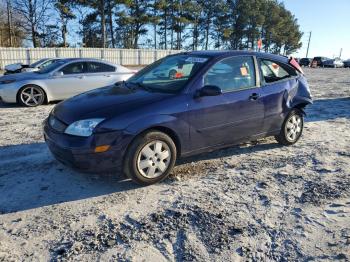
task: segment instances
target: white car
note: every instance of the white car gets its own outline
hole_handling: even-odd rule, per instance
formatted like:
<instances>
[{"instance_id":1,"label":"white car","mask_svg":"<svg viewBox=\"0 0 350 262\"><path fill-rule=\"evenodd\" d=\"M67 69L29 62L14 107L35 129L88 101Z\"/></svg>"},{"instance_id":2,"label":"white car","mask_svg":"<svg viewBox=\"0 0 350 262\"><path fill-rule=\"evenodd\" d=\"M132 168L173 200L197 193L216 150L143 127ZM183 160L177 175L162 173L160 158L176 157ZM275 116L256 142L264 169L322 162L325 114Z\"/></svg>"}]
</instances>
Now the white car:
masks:
<instances>
[{"instance_id":1,"label":"white car","mask_svg":"<svg viewBox=\"0 0 350 262\"><path fill-rule=\"evenodd\" d=\"M176 78L178 73L180 74L189 75L191 71L192 67L192 65L190 64L182 64L184 65L180 65L173 67L158 69L154 71L153 70L153 75L154 75L160 78L167 78L172 79Z\"/></svg>"},{"instance_id":2,"label":"white car","mask_svg":"<svg viewBox=\"0 0 350 262\"><path fill-rule=\"evenodd\" d=\"M112 85L120 81L126 80L136 72L119 65L96 59L88 59L72 58L70 59L61 59L38 71L33 72L29 72L7 75L0 77L0 100L7 103L18 103L24 106L32 107L40 105L46 102L65 99L90 90L106 86Z\"/></svg>"},{"instance_id":3,"label":"white car","mask_svg":"<svg viewBox=\"0 0 350 262\"><path fill-rule=\"evenodd\" d=\"M325 67L329 67L338 68L344 67L344 65L343 61L339 58L333 58L335 59L330 59L323 62L323 66Z\"/></svg>"}]
</instances>

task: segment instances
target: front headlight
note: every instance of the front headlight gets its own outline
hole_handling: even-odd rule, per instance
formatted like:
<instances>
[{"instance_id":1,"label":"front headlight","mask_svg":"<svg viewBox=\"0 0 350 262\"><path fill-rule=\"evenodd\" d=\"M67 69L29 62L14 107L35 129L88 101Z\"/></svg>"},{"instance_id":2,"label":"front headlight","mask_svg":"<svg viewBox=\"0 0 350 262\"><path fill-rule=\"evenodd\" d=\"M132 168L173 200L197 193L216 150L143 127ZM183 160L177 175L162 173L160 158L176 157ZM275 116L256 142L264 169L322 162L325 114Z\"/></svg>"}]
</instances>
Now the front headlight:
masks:
<instances>
[{"instance_id":1,"label":"front headlight","mask_svg":"<svg viewBox=\"0 0 350 262\"><path fill-rule=\"evenodd\" d=\"M94 129L98 124L104 120L103 118L96 118L94 119L89 119L77 121L73 123L66 128L65 133L68 134L72 135L79 136L87 137L91 135Z\"/></svg>"},{"instance_id":2,"label":"front headlight","mask_svg":"<svg viewBox=\"0 0 350 262\"><path fill-rule=\"evenodd\" d=\"M0 80L0 84L8 84L12 83L16 81L15 79L9 79L7 80Z\"/></svg>"}]
</instances>

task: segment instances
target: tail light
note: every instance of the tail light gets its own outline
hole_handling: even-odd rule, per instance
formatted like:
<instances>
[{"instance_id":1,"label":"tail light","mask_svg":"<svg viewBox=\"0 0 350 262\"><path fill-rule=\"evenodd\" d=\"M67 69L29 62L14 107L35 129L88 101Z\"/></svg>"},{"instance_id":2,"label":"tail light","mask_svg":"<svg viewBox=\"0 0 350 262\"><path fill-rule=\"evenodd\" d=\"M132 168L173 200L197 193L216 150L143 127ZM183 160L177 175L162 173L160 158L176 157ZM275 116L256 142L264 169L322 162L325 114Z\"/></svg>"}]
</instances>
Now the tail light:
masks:
<instances>
[{"instance_id":1,"label":"tail light","mask_svg":"<svg viewBox=\"0 0 350 262\"><path fill-rule=\"evenodd\" d=\"M298 71L302 74L304 74L304 73L298 62L292 57L289 59L289 64Z\"/></svg>"}]
</instances>

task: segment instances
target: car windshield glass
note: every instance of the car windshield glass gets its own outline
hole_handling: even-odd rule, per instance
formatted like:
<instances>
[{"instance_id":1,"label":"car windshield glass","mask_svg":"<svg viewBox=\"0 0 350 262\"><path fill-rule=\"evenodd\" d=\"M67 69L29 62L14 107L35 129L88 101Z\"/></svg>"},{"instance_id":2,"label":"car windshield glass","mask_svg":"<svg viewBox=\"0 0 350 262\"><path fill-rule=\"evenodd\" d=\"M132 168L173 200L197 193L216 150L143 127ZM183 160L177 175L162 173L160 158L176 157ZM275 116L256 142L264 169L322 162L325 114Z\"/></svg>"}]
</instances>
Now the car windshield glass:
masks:
<instances>
[{"instance_id":1,"label":"car windshield glass","mask_svg":"<svg viewBox=\"0 0 350 262\"><path fill-rule=\"evenodd\" d=\"M35 73L44 74L49 73L58 68L67 62L63 61L57 61L51 64L46 67L45 67Z\"/></svg>"},{"instance_id":2,"label":"car windshield glass","mask_svg":"<svg viewBox=\"0 0 350 262\"><path fill-rule=\"evenodd\" d=\"M35 68L36 67L43 62L47 60L48 59L42 59L40 60L39 60L31 64L30 67Z\"/></svg>"},{"instance_id":3,"label":"car windshield glass","mask_svg":"<svg viewBox=\"0 0 350 262\"><path fill-rule=\"evenodd\" d=\"M169 56L155 62L137 73L126 82L132 84L141 88L151 91L163 92L168 93L175 93L181 90L186 85L193 75L209 61L209 56L197 55L188 55L183 54L179 55Z\"/></svg>"}]
</instances>

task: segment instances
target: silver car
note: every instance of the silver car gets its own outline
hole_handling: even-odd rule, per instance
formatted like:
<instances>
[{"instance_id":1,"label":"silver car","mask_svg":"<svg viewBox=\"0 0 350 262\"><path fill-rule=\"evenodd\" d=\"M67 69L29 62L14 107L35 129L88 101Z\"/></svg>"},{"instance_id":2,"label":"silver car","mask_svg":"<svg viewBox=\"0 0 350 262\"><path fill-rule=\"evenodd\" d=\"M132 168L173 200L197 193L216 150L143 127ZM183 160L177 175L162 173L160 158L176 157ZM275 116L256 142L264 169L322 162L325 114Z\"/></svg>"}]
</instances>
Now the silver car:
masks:
<instances>
[{"instance_id":1,"label":"silver car","mask_svg":"<svg viewBox=\"0 0 350 262\"><path fill-rule=\"evenodd\" d=\"M94 59L81 59L73 58L71 59L61 59L38 71L7 75L0 77L0 100L7 103L19 103L24 106L32 107L40 105L46 102L65 99L80 93L101 87L111 85L119 81L126 80L136 72L122 66L113 64L105 61Z\"/></svg>"}]
</instances>

